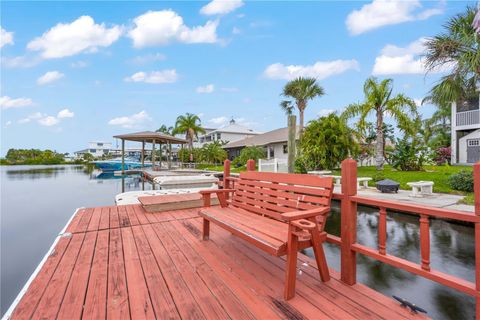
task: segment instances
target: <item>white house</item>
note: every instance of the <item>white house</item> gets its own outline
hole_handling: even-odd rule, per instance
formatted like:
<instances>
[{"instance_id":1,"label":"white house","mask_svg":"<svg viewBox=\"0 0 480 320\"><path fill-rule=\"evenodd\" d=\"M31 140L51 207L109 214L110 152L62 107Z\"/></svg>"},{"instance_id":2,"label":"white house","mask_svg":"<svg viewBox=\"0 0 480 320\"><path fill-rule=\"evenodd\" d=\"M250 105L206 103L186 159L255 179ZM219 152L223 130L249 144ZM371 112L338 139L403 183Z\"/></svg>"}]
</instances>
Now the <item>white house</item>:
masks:
<instances>
[{"instance_id":1,"label":"white house","mask_svg":"<svg viewBox=\"0 0 480 320\"><path fill-rule=\"evenodd\" d=\"M223 127L216 129L204 128L206 133L198 137L198 140L194 142L194 147L202 147L204 144L209 143L216 141L231 142L237 141L249 137L254 136L259 134L259 133L242 125L238 124L232 119L229 124Z\"/></svg>"},{"instance_id":2,"label":"white house","mask_svg":"<svg viewBox=\"0 0 480 320\"><path fill-rule=\"evenodd\" d=\"M76 158L77 157L78 158L84 156L82 155L88 153L96 157L101 157L102 155L106 155L111 153L117 149L112 148L112 143L108 142L96 141L92 141L94 142L89 142L88 147L89 148L78 151L74 152Z\"/></svg>"},{"instance_id":3,"label":"white house","mask_svg":"<svg viewBox=\"0 0 480 320\"><path fill-rule=\"evenodd\" d=\"M452 108L451 125L452 129L451 136L451 145L452 153L451 164L472 164L480 160L480 97L476 97L461 103L452 103Z\"/></svg>"}]
</instances>

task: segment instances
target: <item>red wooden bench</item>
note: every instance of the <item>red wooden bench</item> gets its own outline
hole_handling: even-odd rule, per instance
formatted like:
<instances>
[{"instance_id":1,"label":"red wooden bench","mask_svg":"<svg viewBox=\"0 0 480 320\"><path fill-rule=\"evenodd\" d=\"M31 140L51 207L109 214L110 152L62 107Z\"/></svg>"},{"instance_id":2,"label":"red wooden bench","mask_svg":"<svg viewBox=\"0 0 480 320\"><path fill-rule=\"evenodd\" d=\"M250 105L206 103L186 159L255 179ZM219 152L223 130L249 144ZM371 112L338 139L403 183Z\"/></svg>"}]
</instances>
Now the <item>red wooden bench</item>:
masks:
<instances>
[{"instance_id":1,"label":"red wooden bench","mask_svg":"<svg viewBox=\"0 0 480 320\"><path fill-rule=\"evenodd\" d=\"M295 293L297 255L298 251L312 246L322 281L328 281L330 277L322 244L326 239L324 228L331 201L333 189L333 179L329 177L322 177L310 175L261 172L242 172L239 178L235 178L235 189L204 190L199 192L203 195L204 207L198 212L203 219L203 239L208 241L210 221L270 254L276 256L287 255L287 260L284 296L286 300L294 297ZM212 193L216 193L221 206L210 207L210 197Z\"/></svg>"}]
</instances>

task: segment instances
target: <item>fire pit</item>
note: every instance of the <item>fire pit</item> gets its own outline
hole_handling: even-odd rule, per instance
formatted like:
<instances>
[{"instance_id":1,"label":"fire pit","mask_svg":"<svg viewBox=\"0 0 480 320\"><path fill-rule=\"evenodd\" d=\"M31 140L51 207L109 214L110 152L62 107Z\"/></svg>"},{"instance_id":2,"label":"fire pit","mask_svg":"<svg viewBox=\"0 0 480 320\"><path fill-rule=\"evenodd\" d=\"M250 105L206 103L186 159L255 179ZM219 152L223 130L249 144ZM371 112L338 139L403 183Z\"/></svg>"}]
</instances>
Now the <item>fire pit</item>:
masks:
<instances>
[{"instance_id":1,"label":"fire pit","mask_svg":"<svg viewBox=\"0 0 480 320\"><path fill-rule=\"evenodd\" d=\"M383 179L385 180L378 181L376 184L376 188L383 193L389 192L393 192L398 193L399 185L401 185L397 182L389 179Z\"/></svg>"}]
</instances>

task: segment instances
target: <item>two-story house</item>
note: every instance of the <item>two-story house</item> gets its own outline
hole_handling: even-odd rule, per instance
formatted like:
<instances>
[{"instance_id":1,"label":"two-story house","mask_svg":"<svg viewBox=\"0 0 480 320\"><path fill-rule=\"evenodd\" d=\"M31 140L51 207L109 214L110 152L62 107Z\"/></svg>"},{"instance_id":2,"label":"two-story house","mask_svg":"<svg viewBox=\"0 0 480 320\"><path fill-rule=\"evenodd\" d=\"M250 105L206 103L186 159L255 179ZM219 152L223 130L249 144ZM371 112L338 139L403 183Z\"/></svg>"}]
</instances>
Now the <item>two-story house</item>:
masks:
<instances>
[{"instance_id":1,"label":"two-story house","mask_svg":"<svg viewBox=\"0 0 480 320\"><path fill-rule=\"evenodd\" d=\"M478 96L460 103L452 102L452 108L451 125L452 129L451 136L451 143L452 153L451 164L472 164L480 160L480 97Z\"/></svg>"},{"instance_id":2,"label":"two-story house","mask_svg":"<svg viewBox=\"0 0 480 320\"><path fill-rule=\"evenodd\" d=\"M247 138L253 136L258 135L259 133L245 126L236 123L233 118L229 123L229 124L223 127L216 129L210 129L204 128L206 133L198 137L198 140L194 142L194 147L201 147L205 144L210 143L217 141L222 142L232 142Z\"/></svg>"}]
</instances>

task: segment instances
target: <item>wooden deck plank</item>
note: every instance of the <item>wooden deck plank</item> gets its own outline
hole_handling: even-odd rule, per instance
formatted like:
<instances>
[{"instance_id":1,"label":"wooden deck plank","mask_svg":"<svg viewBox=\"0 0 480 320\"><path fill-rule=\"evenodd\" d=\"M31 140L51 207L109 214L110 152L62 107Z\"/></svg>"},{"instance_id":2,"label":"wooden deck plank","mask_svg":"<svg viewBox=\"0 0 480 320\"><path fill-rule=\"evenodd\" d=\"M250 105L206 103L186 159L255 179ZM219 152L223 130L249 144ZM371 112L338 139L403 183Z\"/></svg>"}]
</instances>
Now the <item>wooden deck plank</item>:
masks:
<instances>
[{"instance_id":1,"label":"wooden deck plank","mask_svg":"<svg viewBox=\"0 0 480 320\"><path fill-rule=\"evenodd\" d=\"M110 210L112 210L108 207L105 207L101 209L101 214L99 224L99 230L102 230L109 229L110 223Z\"/></svg>"},{"instance_id":2,"label":"wooden deck plank","mask_svg":"<svg viewBox=\"0 0 480 320\"><path fill-rule=\"evenodd\" d=\"M85 236L85 233L74 233L69 245L58 266L53 276L50 280L46 289L31 319L51 319L56 317L61 304L77 258Z\"/></svg>"},{"instance_id":3,"label":"wooden deck plank","mask_svg":"<svg viewBox=\"0 0 480 320\"><path fill-rule=\"evenodd\" d=\"M123 253L121 234L120 229L115 228L110 230L109 249L108 280L107 303L107 319L130 319L130 311L125 272L125 263Z\"/></svg>"},{"instance_id":4,"label":"wooden deck plank","mask_svg":"<svg viewBox=\"0 0 480 320\"><path fill-rule=\"evenodd\" d=\"M188 282L184 281L182 274L186 271L182 269L182 273L178 271L179 266L172 261L163 245L150 224L133 228L137 244L142 252L141 256L143 259L144 269L149 271L150 278L149 287L154 293L158 303L156 310L163 311L165 318L176 309L182 318L190 319L205 319L202 309L195 300L189 288L196 285L195 281ZM209 304L208 300L204 300Z\"/></svg>"},{"instance_id":5,"label":"wooden deck plank","mask_svg":"<svg viewBox=\"0 0 480 320\"><path fill-rule=\"evenodd\" d=\"M118 212L118 206L116 207L111 207L110 212L110 229L117 228L119 228L120 224Z\"/></svg>"},{"instance_id":6,"label":"wooden deck plank","mask_svg":"<svg viewBox=\"0 0 480 320\"><path fill-rule=\"evenodd\" d=\"M69 318L70 319L80 319L82 314L87 287L94 251L96 244L97 232L87 232L77 259L64 297L58 314L58 318L63 319Z\"/></svg>"},{"instance_id":7,"label":"wooden deck plank","mask_svg":"<svg viewBox=\"0 0 480 320\"><path fill-rule=\"evenodd\" d=\"M125 208L127 212L128 217L131 225L134 226L139 224L138 218L137 217L132 206L125 206Z\"/></svg>"},{"instance_id":8,"label":"wooden deck plank","mask_svg":"<svg viewBox=\"0 0 480 320\"><path fill-rule=\"evenodd\" d=\"M257 282L251 275L244 270L236 268L236 264L231 262L237 258L232 254L218 249L212 242L204 241L199 241L200 231L188 221L176 221L171 223L183 236L186 241L200 254L208 261L210 266L217 276L219 276L244 303L249 307L251 312L259 319L271 319L282 318L286 319L295 318L301 319L300 312L296 311L293 307L283 308L286 310L278 310L276 305L266 292L264 287ZM288 309L288 315L282 313ZM299 315L296 317L290 317L295 314Z\"/></svg>"},{"instance_id":9,"label":"wooden deck plank","mask_svg":"<svg viewBox=\"0 0 480 320\"><path fill-rule=\"evenodd\" d=\"M51 278L55 272L59 263L71 240L71 237L61 237L45 262L37 276L35 277L22 299L20 304L16 307L12 315L11 319L29 319L35 310Z\"/></svg>"},{"instance_id":10,"label":"wooden deck plank","mask_svg":"<svg viewBox=\"0 0 480 320\"><path fill-rule=\"evenodd\" d=\"M96 245L90 275L82 319L105 319L106 315L107 287L108 262L109 236L109 230L102 230L98 232ZM104 212L102 208L102 214ZM108 208L106 212L108 213Z\"/></svg>"},{"instance_id":11,"label":"wooden deck plank","mask_svg":"<svg viewBox=\"0 0 480 320\"><path fill-rule=\"evenodd\" d=\"M82 217L75 229L71 232L81 233L79 232L86 232L92 216L94 209L92 208L87 208L82 216Z\"/></svg>"},{"instance_id":12,"label":"wooden deck plank","mask_svg":"<svg viewBox=\"0 0 480 320\"><path fill-rule=\"evenodd\" d=\"M147 287L135 242L131 228L122 228L121 231L126 273L127 285L130 308L130 312L132 319L154 319L155 315L149 293Z\"/></svg>"},{"instance_id":13,"label":"wooden deck plank","mask_svg":"<svg viewBox=\"0 0 480 320\"><path fill-rule=\"evenodd\" d=\"M47 318L70 319L165 319L389 319L428 319L423 315L412 315L393 300L361 284L349 286L340 281L338 272L331 270L331 281L321 283L316 265L312 258L299 254L297 266L303 272L297 276L297 296L289 301L283 301L285 259L271 256L213 224L209 241L200 241L202 220L198 215L198 208L154 213L146 213L140 205L129 205L120 207L103 207L79 210L65 230L74 234L69 237L61 237L55 247L55 251L49 256L13 312L11 319Z\"/></svg>"},{"instance_id":14,"label":"wooden deck plank","mask_svg":"<svg viewBox=\"0 0 480 320\"><path fill-rule=\"evenodd\" d=\"M124 206L118 206L119 221L120 227L127 227L131 225L128 214L127 215L126 207Z\"/></svg>"},{"instance_id":15,"label":"wooden deck plank","mask_svg":"<svg viewBox=\"0 0 480 320\"><path fill-rule=\"evenodd\" d=\"M87 228L87 231L96 231L99 229L99 225L102 212L102 209L100 208L94 208L89 224Z\"/></svg>"}]
</instances>

